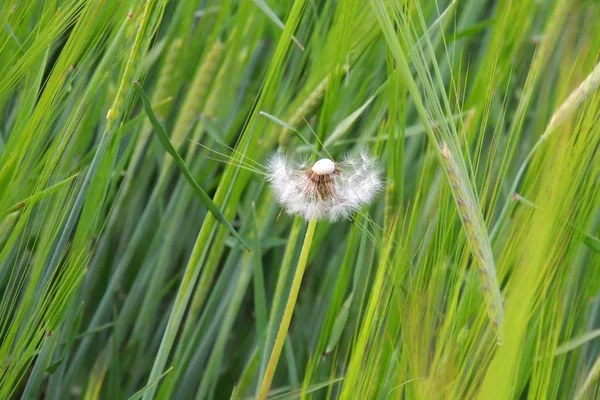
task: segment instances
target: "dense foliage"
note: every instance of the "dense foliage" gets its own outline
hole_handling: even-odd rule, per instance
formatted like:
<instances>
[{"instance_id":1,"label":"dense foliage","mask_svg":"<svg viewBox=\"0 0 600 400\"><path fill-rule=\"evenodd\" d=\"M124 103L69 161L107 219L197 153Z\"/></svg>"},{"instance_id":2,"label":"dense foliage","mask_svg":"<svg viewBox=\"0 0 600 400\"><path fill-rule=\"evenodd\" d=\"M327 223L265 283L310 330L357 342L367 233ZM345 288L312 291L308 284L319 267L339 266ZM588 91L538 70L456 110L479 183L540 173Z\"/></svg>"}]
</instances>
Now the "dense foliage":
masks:
<instances>
[{"instance_id":1,"label":"dense foliage","mask_svg":"<svg viewBox=\"0 0 600 400\"><path fill-rule=\"evenodd\" d=\"M600 394L600 295L600 2L589 0L457 0L453 1L323 0L177 0L25 0L0 2L0 398L158 398L163 399L254 398L263 386L271 398L438 399L594 398ZM383 178L382 192L349 219L309 221L283 213L269 187L269 157L275 152L310 163L326 155L336 161L359 148L373 156ZM294 278L300 292L285 311ZM272 351L279 335L282 355ZM289 330L279 323L291 316Z\"/></svg>"}]
</instances>

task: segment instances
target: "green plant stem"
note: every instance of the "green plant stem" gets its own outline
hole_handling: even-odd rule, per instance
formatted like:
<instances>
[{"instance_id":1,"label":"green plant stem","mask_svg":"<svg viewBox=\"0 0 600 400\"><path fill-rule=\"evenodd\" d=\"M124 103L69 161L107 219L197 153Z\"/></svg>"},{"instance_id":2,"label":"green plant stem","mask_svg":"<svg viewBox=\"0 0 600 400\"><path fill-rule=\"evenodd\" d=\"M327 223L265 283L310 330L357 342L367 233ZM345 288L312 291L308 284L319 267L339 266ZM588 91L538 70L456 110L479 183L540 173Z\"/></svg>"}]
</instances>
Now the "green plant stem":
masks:
<instances>
[{"instance_id":1,"label":"green plant stem","mask_svg":"<svg viewBox=\"0 0 600 400\"><path fill-rule=\"evenodd\" d=\"M265 375L263 379L257 396L258 400L263 400L267 397L274 375L285 341L297 299L300 287L304 273L317 221L318 220L311 220L308 225L293 281L288 299L270 358L267 366Z\"/></svg>"},{"instance_id":2,"label":"green plant stem","mask_svg":"<svg viewBox=\"0 0 600 400\"><path fill-rule=\"evenodd\" d=\"M257 382L261 382L265 372L269 355L277 333L276 321L283 315L285 305L284 300L285 293L288 286L289 278L292 272L291 270L299 239L304 223L301 218L295 218L287 240L288 241L281 265L271 308L266 335L265 343L261 357L260 366L260 371Z\"/></svg>"}]
</instances>

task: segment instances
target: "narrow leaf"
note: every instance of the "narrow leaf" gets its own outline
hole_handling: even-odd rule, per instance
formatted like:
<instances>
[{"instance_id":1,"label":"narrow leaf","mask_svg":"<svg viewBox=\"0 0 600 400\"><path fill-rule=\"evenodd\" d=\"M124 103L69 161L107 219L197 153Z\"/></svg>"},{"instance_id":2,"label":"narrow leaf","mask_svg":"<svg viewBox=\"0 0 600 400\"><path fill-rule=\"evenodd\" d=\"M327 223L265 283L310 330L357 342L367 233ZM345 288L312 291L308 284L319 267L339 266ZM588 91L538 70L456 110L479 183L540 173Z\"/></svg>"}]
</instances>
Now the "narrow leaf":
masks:
<instances>
[{"instance_id":1,"label":"narrow leaf","mask_svg":"<svg viewBox=\"0 0 600 400\"><path fill-rule=\"evenodd\" d=\"M326 147L332 143L345 134L352 125L362 114L369 105L370 105L377 95L377 93L375 93L360 107L339 123L331 134L324 143L324 147Z\"/></svg>"},{"instance_id":2,"label":"narrow leaf","mask_svg":"<svg viewBox=\"0 0 600 400\"><path fill-rule=\"evenodd\" d=\"M600 329L596 329L574 338L558 346L554 354L557 355L563 354L573 350L600 336Z\"/></svg>"},{"instance_id":3,"label":"narrow leaf","mask_svg":"<svg viewBox=\"0 0 600 400\"><path fill-rule=\"evenodd\" d=\"M148 390L154 386L168 373L174 368L172 367L163 372L160 376L159 376L150 382L144 387L130 397L129 398L128 400L136 400L141 399L146 392Z\"/></svg>"},{"instance_id":4,"label":"narrow leaf","mask_svg":"<svg viewBox=\"0 0 600 400\"><path fill-rule=\"evenodd\" d=\"M352 303L353 293L348 296L348 297L344 302L335 321L326 347L325 354L326 355L330 354L333 350L339 341L346 326L348 319L349 315L350 307Z\"/></svg>"},{"instance_id":5,"label":"narrow leaf","mask_svg":"<svg viewBox=\"0 0 600 400\"><path fill-rule=\"evenodd\" d=\"M268 18L278 27L282 30L284 29L285 25L271 9L265 1L266 0L252 0L262 12L263 11ZM293 42L297 45L300 50L304 51L305 49L304 47L293 34L291 38Z\"/></svg>"},{"instance_id":6,"label":"narrow leaf","mask_svg":"<svg viewBox=\"0 0 600 400\"><path fill-rule=\"evenodd\" d=\"M276 389L272 391L273 393L269 398L269 400L284 399L291 399L300 398L304 394L308 394L330 386L336 383L340 382L345 378L340 377L325 382L319 383L314 384L305 389L285 390L278 390Z\"/></svg>"},{"instance_id":7,"label":"narrow leaf","mask_svg":"<svg viewBox=\"0 0 600 400\"><path fill-rule=\"evenodd\" d=\"M585 234L584 243L592 250L598 253L600 253L600 239L597 238L588 234Z\"/></svg>"},{"instance_id":8,"label":"narrow leaf","mask_svg":"<svg viewBox=\"0 0 600 400\"><path fill-rule=\"evenodd\" d=\"M268 118L287 129L288 129L294 132L303 142L306 145L314 151L314 145L299 132L299 131L283 121L274 116L263 111L260 111L259 114Z\"/></svg>"},{"instance_id":9,"label":"narrow leaf","mask_svg":"<svg viewBox=\"0 0 600 400\"><path fill-rule=\"evenodd\" d=\"M34 194L19 202L14 205L6 211L5 215L9 214L22 208L28 205L32 205L39 201L53 194L65 185L70 182L80 174L77 173L54 185Z\"/></svg>"},{"instance_id":10,"label":"narrow leaf","mask_svg":"<svg viewBox=\"0 0 600 400\"><path fill-rule=\"evenodd\" d=\"M228 228L232 235L237 238L244 247L249 250L249 247L225 217L220 209L214 203L204 190L200 187L191 174L187 166L182 158L178 153L171 143L167 134L155 115L148 97L143 90L139 82L135 82L134 87L141 99L145 110L164 149L172 156L180 170L195 191L202 202L218 221Z\"/></svg>"},{"instance_id":11,"label":"narrow leaf","mask_svg":"<svg viewBox=\"0 0 600 400\"><path fill-rule=\"evenodd\" d=\"M263 111L260 111L259 114L268 118L287 129L294 131L294 132L298 133L298 132L295 128L276 117Z\"/></svg>"}]
</instances>

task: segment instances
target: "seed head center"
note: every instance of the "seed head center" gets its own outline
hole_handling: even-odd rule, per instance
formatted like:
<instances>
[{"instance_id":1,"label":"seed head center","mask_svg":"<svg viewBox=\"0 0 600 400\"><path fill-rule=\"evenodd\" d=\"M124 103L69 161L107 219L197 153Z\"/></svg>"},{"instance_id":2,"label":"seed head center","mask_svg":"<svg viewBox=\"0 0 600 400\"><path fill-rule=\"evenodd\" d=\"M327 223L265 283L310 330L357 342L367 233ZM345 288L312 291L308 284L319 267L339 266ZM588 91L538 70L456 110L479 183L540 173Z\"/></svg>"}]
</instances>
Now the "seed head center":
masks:
<instances>
[{"instance_id":1,"label":"seed head center","mask_svg":"<svg viewBox=\"0 0 600 400\"><path fill-rule=\"evenodd\" d=\"M325 158L319 160L313 165L312 170L315 174L320 176L332 174L336 169L336 166L334 162L330 159Z\"/></svg>"}]
</instances>

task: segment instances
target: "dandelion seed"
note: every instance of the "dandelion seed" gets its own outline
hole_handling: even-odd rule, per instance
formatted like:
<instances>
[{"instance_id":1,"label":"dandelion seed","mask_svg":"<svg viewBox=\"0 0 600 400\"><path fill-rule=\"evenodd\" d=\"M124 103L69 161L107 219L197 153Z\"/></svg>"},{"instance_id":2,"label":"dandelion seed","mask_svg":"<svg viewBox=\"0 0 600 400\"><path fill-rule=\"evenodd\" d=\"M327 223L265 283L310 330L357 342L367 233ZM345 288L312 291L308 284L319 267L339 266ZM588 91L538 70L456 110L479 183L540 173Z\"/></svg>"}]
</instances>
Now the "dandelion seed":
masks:
<instances>
[{"instance_id":1,"label":"dandelion seed","mask_svg":"<svg viewBox=\"0 0 600 400\"><path fill-rule=\"evenodd\" d=\"M326 158L318 160L311 168L307 161L292 161L285 154L277 153L269 159L267 175L276 199L289 214L301 216L307 220L321 219L326 218L333 222L348 217L363 205L371 202L382 187L379 170L374 159L363 151L356 156L350 155L341 162L337 163L330 159Z\"/></svg>"}]
</instances>

